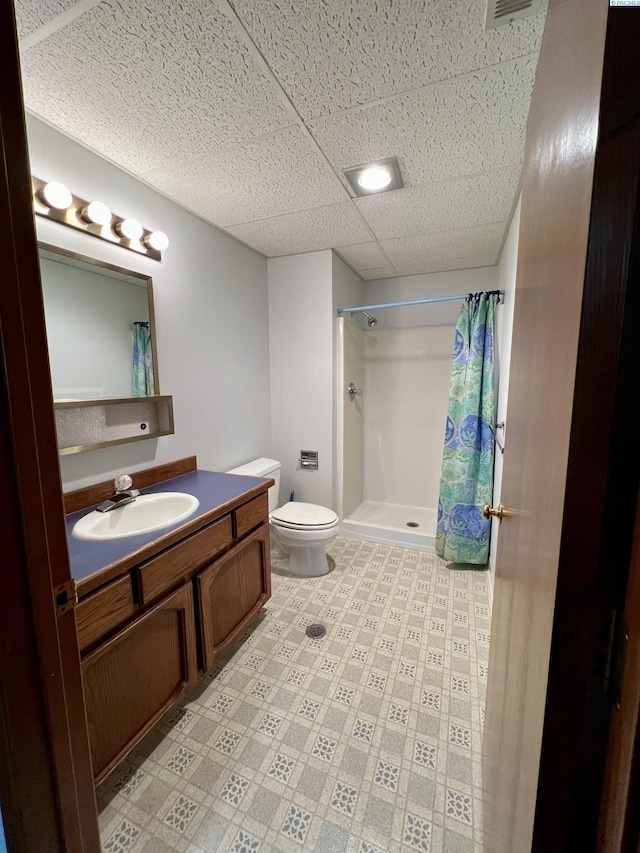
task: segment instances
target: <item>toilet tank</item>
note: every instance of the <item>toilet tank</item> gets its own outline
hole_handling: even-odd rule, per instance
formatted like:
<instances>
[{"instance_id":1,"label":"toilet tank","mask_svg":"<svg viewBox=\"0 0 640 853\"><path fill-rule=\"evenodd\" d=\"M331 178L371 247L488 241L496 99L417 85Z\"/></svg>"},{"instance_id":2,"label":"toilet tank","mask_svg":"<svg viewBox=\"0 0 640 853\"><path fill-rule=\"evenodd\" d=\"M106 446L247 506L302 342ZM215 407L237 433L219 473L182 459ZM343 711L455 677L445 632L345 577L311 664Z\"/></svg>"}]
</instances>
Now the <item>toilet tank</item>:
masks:
<instances>
[{"instance_id":1,"label":"toilet tank","mask_svg":"<svg viewBox=\"0 0 640 853\"><path fill-rule=\"evenodd\" d=\"M268 493L269 511L270 513L278 507L281 463L276 460L263 457L230 470L227 473L258 477L270 477L274 479L275 485L269 488Z\"/></svg>"}]
</instances>

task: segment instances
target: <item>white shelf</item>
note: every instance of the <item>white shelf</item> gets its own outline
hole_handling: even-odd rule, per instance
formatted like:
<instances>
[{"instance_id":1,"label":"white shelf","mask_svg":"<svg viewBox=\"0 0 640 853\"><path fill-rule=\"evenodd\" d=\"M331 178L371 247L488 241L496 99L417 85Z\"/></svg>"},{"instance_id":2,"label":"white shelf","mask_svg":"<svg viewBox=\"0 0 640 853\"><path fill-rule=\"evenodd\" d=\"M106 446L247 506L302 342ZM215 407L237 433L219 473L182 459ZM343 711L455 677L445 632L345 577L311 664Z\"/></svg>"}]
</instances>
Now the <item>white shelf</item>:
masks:
<instances>
[{"instance_id":1,"label":"white shelf","mask_svg":"<svg viewBox=\"0 0 640 853\"><path fill-rule=\"evenodd\" d=\"M159 396L81 400L67 400L54 402L59 453L65 455L173 434L174 430L173 405L171 396Z\"/></svg>"}]
</instances>

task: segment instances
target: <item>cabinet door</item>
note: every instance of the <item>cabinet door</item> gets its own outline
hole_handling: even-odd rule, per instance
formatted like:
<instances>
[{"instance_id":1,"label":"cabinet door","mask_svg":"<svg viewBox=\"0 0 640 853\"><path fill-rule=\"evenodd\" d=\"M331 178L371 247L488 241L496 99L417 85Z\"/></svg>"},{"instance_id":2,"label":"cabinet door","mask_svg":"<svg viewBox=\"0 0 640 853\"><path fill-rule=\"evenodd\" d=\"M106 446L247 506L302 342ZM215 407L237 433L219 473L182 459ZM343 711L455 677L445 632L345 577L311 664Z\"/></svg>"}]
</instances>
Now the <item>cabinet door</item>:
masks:
<instances>
[{"instance_id":1,"label":"cabinet door","mask_svg":"<svg viewBox=\"0 0 640 853\"><path fill-rule=\"evenodd\" d=\"M222 558L216 561L197 577L205 671L210 669L222 651L269 598L271 594L268 523L265 523Z\"/></svg>"},{"instance_id":2,"label":"cabinet door","mask_svg":"<svg viewBox=\"0 0 640 853\"><path fill-rule=\"evenodd\" d=\"M192 584L181 588L89 655L82 662L87 718L95 782L101 782L133 748L165 712L188 691L197 679L197 659Z\"/></svg>"}]
</instances>

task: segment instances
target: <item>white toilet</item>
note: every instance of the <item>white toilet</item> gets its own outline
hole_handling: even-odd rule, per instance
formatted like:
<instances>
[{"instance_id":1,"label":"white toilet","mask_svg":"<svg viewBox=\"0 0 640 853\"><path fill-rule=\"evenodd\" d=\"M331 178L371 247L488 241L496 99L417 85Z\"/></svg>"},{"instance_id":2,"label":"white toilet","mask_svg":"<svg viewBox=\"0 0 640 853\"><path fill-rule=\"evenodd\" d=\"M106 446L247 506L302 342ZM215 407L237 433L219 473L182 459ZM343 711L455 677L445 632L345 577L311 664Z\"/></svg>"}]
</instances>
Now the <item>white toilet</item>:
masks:
<instances>
[{"instance_id":1,"label":"white toilet","mask_svg":"<svg viewBox=\"0 0 640 853\"><path fill-rule=\"evenodd\" d=\"M303 577L321 576L329 572L330 568L325 550L335 539L339 531L339 520L337 514L330 509L318 505L295 501L285 503L282 507L278 507L281 465L278 461L267 458L262 458L233 469L227 473L259 477L272 477L276 484L269 489L269 504L270 530L273 544L288 557L288 571L293 575Z\"/></svg>"}]
</instances>

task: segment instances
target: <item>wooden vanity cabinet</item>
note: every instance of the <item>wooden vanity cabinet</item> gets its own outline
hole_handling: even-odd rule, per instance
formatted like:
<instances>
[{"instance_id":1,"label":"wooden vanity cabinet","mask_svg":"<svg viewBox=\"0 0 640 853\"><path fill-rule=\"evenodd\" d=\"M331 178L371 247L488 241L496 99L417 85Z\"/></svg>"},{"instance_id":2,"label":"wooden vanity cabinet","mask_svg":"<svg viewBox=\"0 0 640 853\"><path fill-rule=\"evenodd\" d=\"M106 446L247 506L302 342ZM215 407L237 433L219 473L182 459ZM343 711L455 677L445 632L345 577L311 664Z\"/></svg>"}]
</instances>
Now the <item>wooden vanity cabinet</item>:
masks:
<instances>
[{"instance_id":1,"label":"wooden vanity cabinet","mask_svg":"<svg viewBox=\"0 0 640 853\"><path fill-rule=\"evenodd\" d=\"M199 678L199 657L206 671L271 596L267 494L263 493L211 517L210 522L79 599L75 615L80 647L91 753L96 784L103 781L166 712L181 700Z\"/></svg>"},{"instance_id":2,"label":"wooden vanity cabinet","mask_svg":"<svg viewBox=\"0 0 640 853\"><path fill-rule=\"evenodd\" d=\"M221 558L215 561L196 578L200 616L201 634L204 669L209 670L225 648L252 618L270 597L271 591L269 552L269 532L268 523L264 523Z\"/></svg>"},{"instance_id":3,"label":"wooden vanity cabinet","mask_svg":"<svg viewBox=\"0 0 640 853\"><path fill-rule=\"evenodd\" d=\"M192 586L188 583L166 598L83 659L82 668L91 753L96 784L102 781L155 724L197 681L198 673L195 620Z\"/></svg>"}]
</instances>

